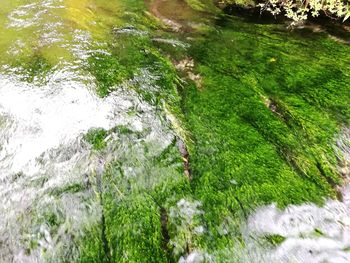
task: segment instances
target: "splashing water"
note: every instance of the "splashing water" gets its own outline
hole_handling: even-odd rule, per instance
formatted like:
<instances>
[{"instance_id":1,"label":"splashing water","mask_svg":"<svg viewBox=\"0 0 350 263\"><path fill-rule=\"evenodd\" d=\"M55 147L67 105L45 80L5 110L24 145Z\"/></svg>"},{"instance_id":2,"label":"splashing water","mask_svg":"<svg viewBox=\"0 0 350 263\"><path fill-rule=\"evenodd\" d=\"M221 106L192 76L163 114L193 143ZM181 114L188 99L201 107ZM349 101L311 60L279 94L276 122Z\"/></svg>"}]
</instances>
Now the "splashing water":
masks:
<instances>
[{"instance_id":1,"label":"splashing water","mask_svg":"<svg viewBox=\"0 0 350 263\"><path fill-rule=\"evenodd\" d=\"M19 5L21 1L5 2L6 18L0 17L0 30L4 33L0 43L0 52L5 55L0 68L0 200L0 262L59 262L62 258L73 262L79 258L78 248L74 246L75 237L82 238L84 230L99 223L102 212L98 198L86 181L94 174L103 172L104 165L116 159L121 151L127 152L127 142L120 142L117 132L112 132L106 140L106 149L97 153L84 139L84 135L92 128L111 130L121 124L142 137L129 143L135 147L139 162L146 161L140 146L147 142L155 155L170 145L174 138L174 134L154 107L141 99L131 88L134 82L142 82L140 88L153 91L158 89L153 83L155 78L146 69L140 70L141 75L122 85L107 97L101 98L96 95L93 79L82 69L90 55L97 52L106 53L106 43L95 39L96 35L105 34L97 29L109 30L111 25L104 23L98 7L97 1L55 0L39 0L29 4ZM322 208L313 204L293 205L281 210L274 205L263 207L250 216L243 232L245 248L229 249L230 260L249 262L350 262L350 187L344 187L343 192L343 202L328 200ZM185 247L191 237L203 235L207 230L200 224L203 211L199 210L200 203L181 199L171 211L170 216L178 235L171 241L179 254L184 255ZM21 68L9 66L9 61L31 57L37 52L53 65L42 84L36 77L30 84L17 75ZM214 262L216 257L200 250L194 250L187 255L180 257L180 262ZM349 151L348 145L340 142L339 146L345 156L343 173L348 175ZM129 162L125 174L129 177L141 172ZM263 240L272 236L279 236L283 240L274 246ZM155 38L154 41L181 47L182 43ZM116 34L146 34L132 29L123 29ZM70 187L79 185L78 191L64 191ZM101 0L100 5L111 6L107 0ZM116 14L118 7L114 5L111 14ZM55 227L49 223L55 220ZM185 234L190 236L184 241Z\"/></svg>"},{"instance_id":2,"label":"splashing water","mask_svg":"<svg viewBox=\"0 0 350 263\"><path fill-rule=\"evenodd\" d=\"M318 207L313 204L307 204L296 206L292 205L281 211L274 205L267 206L259 209L255 214L250 217L247 228L246 236L258 238L266 236L279 235L285 239L275 248L268 250L255 251L267 262L349 262L350 256L348 249L350 246L350 206L338 201L330 200L322 207ZM252 249L259 247L256 242Z\"/></svg>"},{"instance_id":3,"label":"splashing water","mask_svg":"<svg viewBox=\"0 0 350 263\"><path fill-rule=\"evenodd\" d=\"M1 120L0 143L0 172L1 176L0 193L0 198L4 200L0 206L0 212L3 216L0 221L1 242L6 245L14 251L3 252L2 259L7 259L8 254L23 256L23 249L20 249L23 237L22 228L31 228L33 218L39 218L41 214L45 212L45 205L64 211L65 221L69 221L74 226L69 226L70 232L75 233L85 225L92 224L98 220L100 211L96 198L91 197L91 192L85 190L77 194L66 194L57 199L50 196L48 192L69 185L82 183L85 174L89 174L97 169L101 169L101 160L105 161L113 159L115 147L118 138L109 140L108 150L102 155L96 155L82 138L91 128L101 128L109 130L118 125L123 125L136 132L148 131L144 138L145 142L150 141L154 148L163 149L169 145L173 139L173 134L168 130L157 116L153 107L140 100L135 92L129 91L127 86L121 87L118 91L103 99L96 96L92 88L76 81L56 81L52 79L47 85L40 87L12 79L7 76L0 75L0 112ZM49 234L51 230L44 224L40 224L39 231L43 236L40 245L40 249L59 249ZM89 196L91 200L87 203L82 200ZM137 111L137 115L128 113ZM23 219L17 223L16 218Z\"/></svg>"},{"instance_id":4,"label":"splashing water","mask_svg":"<svg viewBox=\"0 0 350 263\"><path fill-rule=\"evenodd\" d=\"M85 175L101 168L101 160L105 161L113 159L113 151L97 155L92 152L90 146L81 138L92 128L101 128L108 130L119 125L123 125L134 131L150 130L145 137L144 141L150 141L161 150L171 143L173 136L170 131L163 127L161 120L156 116L153 107L141 101L136 94L125 87L103 99L96 96L92 89L81 83L73 81L56 82L53 80L43 87L28 84L0 75L0 111L1 121L0 144L0 172L1 176L0 197L3 201L0 206L0 212L3 216L0 221L1 242L13 250L1 253L3 259L7 259L8 254L20 256L24 253L22 248L23 228L33 228L31 220L38 218L46 211L48 206L58 209L66 216L65 221L74 225L69 227L71 233L79 233L79 229L98 220L100 211L96 198L93 198L92 193L84 190L77 194L66 194L57 199L47 194L54 189L59 189L72 184L81 184ZM59 248L50 235L50 228L42 223L38 228L43 237L40 244L41 249L51 249L57 251ZM110 145L116 144L117 140L109 140ZM91 200L87 203L82 200L89 196ZM128 112L135 111L139 113L131 116ZM115 150L115 147L106 147L110 150ZM16 218L23 218L19 222Z\"/></svg>"},{"instance_id":5,"label":"splashing water","mask_svg":"<svg viewBox=\"0 0 350 263\"><path fill-rule=\"evenodd\" d=\"M248 219L246 226L244 226L243 234L246 244L245 248L235 248L236 257L238 261L245 262L288 262L319 263L324 262L345 263L350 262L350 185L348 184L339 189L342 197L342 201L334 200L326 200L324 205L320 207L314 204L310 203L298 205L291 205L282 210L274 204L257 209ZM341 135L337 139L336 150L340 163L339 169L346 178L348 169L350 159L349 150L349 129L344 129ZM278 244L272 245L266 239L275 237L279 238Z\"/></svg>"},{"instance_id":6,"label":"splashing water","mask_svg":"<svg viewBox=\"0 0 350 263\"><path fill-rule=\"evenodd\" d=\"M15 82L4 78L4 76L0 76L0 114L6 117L4 126L2 130L2 148L0 154L1 163L0 166L0 173L2 179L10 174L20 173L22 172L28 175L32 175L40 171L40 156L51 149L55 149L61 146L72 144L80 135L87 132L90 127L99 127L108 130L114 126L116 117L114 114L113 109L116 103L116 98L111 97L104 99L99 98L84 86L78 83L70 81L62 83L51 83L47 86L40 88L20 82Z\"/></svg>"},{"instance_id":7,"label":"splashing water","mask_svg":"<svg viewBox=\"0 0 350 263\"><path fill-rule=\"evenodd\" d=\"M338 189L340 196L340 200L326 200L322 206L311 203L306 203L298 205L290 205L283 209L278 208L275 203L257 208L241 226L241 238L237 238L237 234L235 230L236 222L230 217L225 217L223 224L217 228L222 235L231 238L232 244L223 249L219 249L208 254L196 250L187 258L183 258L181 262L219 262L294 263L321 263L325 262L336 263L350 263L350 198L349 169L350 157L349 153L350 145L349 128L344 128L341 134L336 136L335 150L339 161L339 170L343 175L346 183Z\"/></svg>"},{"instance_id":8,"label":"splashing water","mask_svg":"<svg viewBox=\"0 0 350 263\"><path fill-rule=\"evenodd\" d=\"M119 141L118 135L112 132L106 140L107 145L105 151L97 152L84 140L84 135L92 128L110 130L117 126L124 126L134 132L142 133L142 137L132 143L135 148L148 142L156 153L167 147L175 137L155 108L141 99L132 89L133 81L142 82L144 88L155 89L152 85L154 77L146 70L142 71L142 80L136 78L118 87L117 91L104 98L97 97L93 78L82 69L90 55L97 52L108 53L103 42L95 41L93 35L97 32L88 32L96 24L91 10L100 10L90 1L90 16L82 18L65 14L69 12L79 13L79 8L86 8L87 1L46 0L19 6L8 4L14 11L9 12L6 21L0 20L0 25L4 30L4 37L0 46L10 58L15 60L33 56L31 52L40 50L40 54L54 66L45 76L44 82L34 78L32 83L25 82L21 69L8 65L5 58L1 61L0 74L0 200L0 262L58 262L62 259L74 261L78 259L79 253L74 243L83 236L84 230L99 223L101 216L101 207L95 193L86 182L93 174L103 171L104 165L118 157L115 152L127 151L128 145ZM78 186L78 191L65 191L73 186ZM10 34L11 30L16 30L16 37ZM63 56L51 56L56 53ZM144 154L140 151L133 154Z\"/></svg>"}]
</instances>

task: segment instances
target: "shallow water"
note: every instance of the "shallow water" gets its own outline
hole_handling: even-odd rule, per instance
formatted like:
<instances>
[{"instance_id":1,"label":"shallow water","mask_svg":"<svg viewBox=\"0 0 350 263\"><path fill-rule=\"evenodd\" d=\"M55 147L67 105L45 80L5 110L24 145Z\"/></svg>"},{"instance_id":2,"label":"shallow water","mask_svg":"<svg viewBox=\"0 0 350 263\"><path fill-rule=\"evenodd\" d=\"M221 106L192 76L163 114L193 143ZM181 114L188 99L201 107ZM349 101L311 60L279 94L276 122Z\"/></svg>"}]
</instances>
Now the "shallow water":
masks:
<instances>
[{"instance_id":1,"label":"shallow water","mask_svg":"<svg viewBox=\"0 0 350 263\"><path fill-rule=\"evenodd\" d=\"M64 248L72 245L72 235L81 238L83 229L98 223L101 217L100 203L93 189L89 189L89 177L94 174L103 172L105 163L111 162L116 158L115 149L119 136L112 132L106 140L106 149L102 152L95 152L83 137L93 128L109 130L117 126L124 126L135 132L144 132L143 143L151 143L155 153L169 145L174 136L157 114L153 106L141 100L137 94L130 89L128 83L122 84L118 90L103 99L97 95L93 77L84 69L91 54L108 54L105 43L113 25L118 25L118 1L78 1L48 0L28 3L24 1L7 1L2 4L0 21L1 33L0 52L5 55L1 59L0 84L0 183L1 213L0 228L0 262L39 262L46 261L77 260L78 252L73 249ZM56 231L46 220L48 214L52 214L61 221ZM64 192L67 187L78 185L79 192ZM151 74L144 70L145 76L143 82L146 87ZM117 148L119 155L131 146L125 143L124 148ZM133 147L137 148L140 141L133 141ZM30 65L35 58L39 59L38 64ZM54 191L62 192L59 196L55 196Z\"/></svg>"},{"instance_id":2,"label":"shallow water","mask_svg":"<svg viewBox=\"0 0 350 263\"><path fill-rule=\"evenodd\" d=\"M327 201L324 207L318 207L312 204L307 204L299 206L289 206L283 211L279 211L275 206L271 206L259 209L248 221L247 230L247 239L252 238L247 243L253 242L250 245L252 250L259 248L262 250L255 250L256 255L258 255L267 262L349 262L350 253L347 250L350 244L349 233L350 235L350 208L348 204L337 201ZM267 250L259 246L258 241L254 246L254 239L269 235L279 235L285 238L283 242L275 248Z\"/></svg>"},{"instance_id":3,"label":"shallow water","mask_svg":"<svg viewBox=\"0 0 350 263\"><path fill-rule=\"evenodd\" d=\"M227 147L212 130L202 154L214 157L207 172L190 165L185 143L197 147L190 137L198 131L188 132L179 109L183 99L179 95L192 79L198 98L210 91L211 80L205 57L192 59L187 51L204 38L206 32L226 32L222 40L239 44L246 37L263 36L258 31L264 27L237 20L235 29L228 28L224 18L215 19L215 13L194 10L183 1L145 1L150 13L144 11L143 1L128 3L124 1L92 0L13 0L1 4L0 13L0 123L0 262L90 262L92 258L98 261L136 261L143 257L156 262L174 261L187 262L263 262L349 262L350 189L343 187L343 201L327 199L324 205L317 205L310 202L278 208L275 204L254 207L242 216L236 211L232 214L219 210L218 225L205 217L217 208L198 190L202 185L208 195L213 191L221 197L220 187L206 188L214 176L199 186L188 181L190 171L199 177L209 174L209 170L217 165L215 147ZM334 134L334 150L341 161L338 168L348 174L349 154L348 129L341 135ZM238 70L226 74L235 74L254 58L247 53ZM170 61L175 63L183 80L172 76ZM263 56L261 65L277 62L267 49L268 59ZM214 117L200 110L197 119L201 122ZM229 189L238 185L240 179L230 174ZM224 239L224 245L210 247L213 238ZM159 72L159 68L174 78L175 86ZM225 61L216 69L225 71L231 65ZM225 122L227 116L220 114L216 123ZM277 244L265 241L273 236L278 239ZM260 93L254 97L263 97L265 104L273 104ZM276 32L272 29L266 38L273 38ZM303 42L294 37L288 44ZM228 52L227 57L234 53L241 54L239 49ZM213 47L213 60L220 59ZM120 81L113 76L120 73L124 78ZM223 104L227 97L219 99L218 106ZM105 90L101 97L101 83ZM210 96L210 102L215 101L216 97ZM209 45L215 46L215 38ZM287 175L295 176L294 170ZM244 80L249 83L251 75ZM178 60L176 51L183 60ZM276 111L274 105L267 106ZM191 147L190 154L196 153ZM289 34L283 30L279 34Z\"/></svg>"}]
</instances>

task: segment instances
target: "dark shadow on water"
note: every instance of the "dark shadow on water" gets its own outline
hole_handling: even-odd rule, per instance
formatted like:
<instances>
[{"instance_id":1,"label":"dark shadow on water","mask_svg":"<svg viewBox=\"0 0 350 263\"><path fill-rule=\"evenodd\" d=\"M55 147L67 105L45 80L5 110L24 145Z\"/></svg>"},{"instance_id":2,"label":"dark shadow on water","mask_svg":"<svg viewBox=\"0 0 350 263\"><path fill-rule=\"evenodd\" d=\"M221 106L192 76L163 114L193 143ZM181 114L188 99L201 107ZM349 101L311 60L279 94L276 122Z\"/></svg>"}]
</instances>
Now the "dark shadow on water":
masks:
<instances>
[{"instance_id":1,"label":"dark shadow on water","mask_svg":"<svg viewBox=\"0 0 350 263\"><path fill-rule=\"evenodd\" d=\"M316 18L310 18L306 21L295 27L290 26L291 21L282 15L276 17L266 12L261 12L259 8L246 8L235 5L230 5L223 8L224 15L216 20L216 25L222 27L229 27L233 25L232 18L239 19L245 23L260 25L280 25L280 27L276 27L275 31L278 33L293 35L298 38L317 38L330 36L340 42L350 44L350 21L342 22L341 19L335 20L323 15ZM245 26L244 30L246 30Z\"/></svg>"},{"instance_id":2,"label":"dark shadow on water","mask_svg":"<svg viewBox=\"0 0 350 263\"><path fill-rule=\"evenodd\" d=\"M260 11L260 8L254 7L243 7L235 5L229 5L225 7L224 6L223 11L225 14L240 18L246 22L257 24L277 24L281 23L286 20L284 18L279 16L277 17L274 16L269 13Z\"/></svg>"}]
</instances>

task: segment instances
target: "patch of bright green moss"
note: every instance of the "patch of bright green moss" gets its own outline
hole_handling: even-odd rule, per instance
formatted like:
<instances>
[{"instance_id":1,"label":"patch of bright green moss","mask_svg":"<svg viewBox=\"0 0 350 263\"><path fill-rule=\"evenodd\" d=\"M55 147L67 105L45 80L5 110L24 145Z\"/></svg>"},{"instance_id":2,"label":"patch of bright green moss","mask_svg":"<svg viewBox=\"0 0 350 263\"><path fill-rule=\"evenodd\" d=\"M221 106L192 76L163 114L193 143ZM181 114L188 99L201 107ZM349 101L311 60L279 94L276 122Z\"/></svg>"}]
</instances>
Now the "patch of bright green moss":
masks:
<instances>
[{"instance_id":1,"label":"patch of bright green moss","mask_svg":"<svg viewBox=\"0 0 350 263\"><path fill-rule=\"evenodd\" d=\"M202 245L207 249L219 248L233 242L230 236L222 235L218 229L228 216L235 221L242 219L258 206L275 202L281 207L310 201L318 204L322 203L324 197L335 197L334 185L340 183L340 177L336 169L337 161L334 150L334 138L340 126L349 122L350 118L349 112L350 98L348 92L350 79L347 70L350 61L348 56L349 47L327 39L325 35L319 34L310 35L306 38L294 33L289 33L279 25L259 25L243 22L238 19L225 18L220 24L219 30L214 30L202 40L194 41L189 54L196 62L196 73L200 74L203 80L203 86L200 90L193 85L188 85L183 94L183 107L187 122L187 126L193 136L193 145L190 145L191 155L191 165L194 179L192 185L195 198L203 202L204 218L207 224L209 234L203 237Z\"/></svg>"},{"instance_id":2,"label":"patch of bright green moss","mask_svg":"<svg viewBox=\"0 0 350 263\"><path fill-rule=\"evenodd\" d=\"M158 86L159 90L149 89L145 88L145 84L142 79L138 82L137 78L131 82L133 88L141 94L145 100L159 106L161 101L164 97L168 101L176 104L178 100L172 98L176 92L174 82L177 78L174 68L170 62L165 58L160 53L152 44L150 37L144 36L127 35L127 33L115 35L115 42L109 46L111 54L95 54L89 58L89 64L88 69L96 79L97 89L98 94L102 97L107 95L120 84L127 80L131 80L136 76L142 75L142 70L147 70L149 75L155 76L154 80L150 83L146 83L146 85ZM146 75L140 77L150 77Z\"/></svg>"},{"instance_id":3,"label":"patch of bright green moss","mask_svg":"<svg viewBox=\"0 0 350 263\"><path fill-rule=\"evenodd\" d=\"M130 130L123 126L118 126L112 131L119 134L119 150L114 157L116 161L109 164L101 178L95 187L100 199L104 218L104 223L92 231L88 232L86 239L81 245L81 262L122 262L172 262L171 247L167 238L167 223L162 222L162 216L169 216L170 207L175 205L178 200L189 193L190 189L189 182L183 174L183 165L175 141L163 150L156 153L152 145L145 142L136 142L143 139L138 133ZM94 261L95 256L98 260Z\"/></svg>"},{"instance_id":4,"label":"patch of bright green moss","mask_svg":"<svg viewBox=\"0 0 350 263\"><path fill-rule=\"evenodd\" d=\"M270 243L273 245L279 245L283 242L285 241L285 237L278 235L268 235L270 236L266 236L265 239Z\"/></svg>"},{"instance_id":5,"label":"patch of bright green moss","mask_svg":"<svg viewBox=\"0 0 350 263\"><path fill-rule=\"evenodd\" d=\"M145 86L142 78L132 82L132 86L145 100L160 107L165 101L180 120L186 120L186 128L193 136L189 141L190 161L193 180L190 184L183 174L183 163L174 143L157 156L152 155L151 145L144 144L144 158L137 157L131 144L119 149L130 149L116 158L116 162L110 165L103 176L101 198L105 215L106 234L112 262L165 262L175 260L171 253L173 248L168 244L164 247L161 218L161 208L168 212L185 195L201 201L205 231L194 243L201 248L210 252L232 246L236 241L231 236L239 238L239 226L257 206L276 203L281 207L307 202L322 203L325 197L335 197L334 186L341 181L336 169L337 160L333 148L335 135L341 125L349 123L350 118L348 89L349 75L347 71L349 47L334 42L322 34L303 35L286 31L282 26L265 24L261 25L244 22L238 19L222 18L211 32L192 38L189 52L154 42L150 35L115 35L109 55L97 55L90 59L90 71L96 78L100 96L106 96L114 86L134 77L144 68L157 77ZM196 67L194 71L202 76L202 86L200 90L193 84L185 85L179 81L176 71L164 54L170 55L173 51L175 60L187 56L194 58ZM102 238L95 238L87 242L84 256L91 258L102 246ZM128 129L120 128L115 130L122 135L120 142L124 143L138 135ZM284 240L279 236L270 236L271 243L278 244ZM91 138L97 145L104 139L104 135ZM146 29L139 16L135 16L135 21L142 24L138 28ZM170 238L176 236L176 230L170 232ZM180 88L182 98L178 95L176 87ZM180 101L184 115L180 112Z\"/></svg>"},{"instance_id":6,"label":"patch of bright green moss","mask_svg":"<svg viewBox=\"0 0 350 263\"><path fill-rule=\"evenodd\" d=\"M79 240L79 244L78 242L80 256L77 262L84 263L91 263L110 262L109 255L106 255L101 238L102 233L101 224L97 224L99 225L95 225L90 228L85 230L83 238Z\"/></svg>"},{"instance_id":7,"label":"patch of bright green moss","mask_svg":"<svg viewBox=\"0 0 350 263\"><path fill-rule=\"evenodd\" d=\"M162 206L168 214L169 201L171 203L183 195L183 191L187 188L186 182L182 177L181 171L175 173L161 164L157 158L153 164L151 170L141 168L141 174L137 174L135 178L127 176L123 167L119 167L115 164L107 173L105 179L105 184L109 185L108 190L103 195L107 229L106 230L109 245L112 252L111 255L113 262L166 262L171 261L168 248L164 246L165 238L162 232L161 211ZM140 167L134 166L133 169L140 169ZM175 163L171 163L168 167L175 165ZM184 183L184 189L180 186Z\"/></svg>"},{"instance_id":8,"label":"patch of bright green moss","mask_svg":"<svg viewBox=\"0 0 350 263\"><path fill-rule=\"evenodd\" d=\"M96 150L100 150L104 149L107 145L107 144L105 140L109 132L103 129L90 129L88 133L84 136L84 138L87 142L91 144L93 149Z\"/></svg>"},{"instance_id":9,"label":"patch of bright green moss","mask_svg":"<svg viewBox=\"0 0 350 263\"><path fill-rule=\"evenodd\" d=\"M114 85L119 84L125 79L126 79L128 75L124 67L120 65L120 64L117 58L112 56L108 54L96 54L88 59L90 73L95 77L97 84L97 93L102 97L108 95Z\"/></svg>"}]
</instances>

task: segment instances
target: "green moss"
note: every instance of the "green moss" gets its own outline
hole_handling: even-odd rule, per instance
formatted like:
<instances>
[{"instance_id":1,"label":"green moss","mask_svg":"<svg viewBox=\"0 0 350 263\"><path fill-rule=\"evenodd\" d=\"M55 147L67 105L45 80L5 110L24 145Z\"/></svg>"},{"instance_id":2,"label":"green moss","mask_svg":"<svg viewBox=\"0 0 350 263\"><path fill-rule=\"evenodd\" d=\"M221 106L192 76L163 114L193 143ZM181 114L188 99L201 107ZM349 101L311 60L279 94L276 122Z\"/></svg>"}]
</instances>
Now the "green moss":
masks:
<instances>
[{"instance_id":1,"label":"green moss","mask_svg":"<svg viewBox=\"0 0 350 263\"><path fill-rule=\"evenodd\" d=\"M177 260L172 253L173 246L164 243L162 213L167 212L183 197L201 201L204 213L200 219L206 230L193 243L198 248L211 252L233 246L237 242L241 242L239 228L243 222L256 207L266 204L277 203L279 207L307 202L323 203L325 197L335 198L334 186L341 181L336 169L337 161L333 148L334 138L341 125L349 124L350 117L348 89L349 75L347 71L349 47L329 40L324 34L303 35L287 31L281 26L269 24L260 25L244 22L238 19L225 17L218 19L210 32L189 35L192 46L189 50L171 46L153 40L156 23L147 28L148 15L139 15L143 8L139 1L130 1L131 8L136 8L137 15L125 14L133 25L132 30L144 30L141 34L115 33L108 47L109 54L94 54L89 60L89 71L95 76L99 94L106 97L117 85L125 82L145 100L159 109L168 110L186 125L183 129L192 137L187 140L193 181L189 183L183 172L183 161L174 141L171 145L156 155L153 146L143 141L144 134L134 132L122 125L112 130L120 135L115 161L108 166L102 179L100 195L105 221L105 233L112 262L164 262ZM88 234L86 244L82 249L82 262L106 259L100 229L95 228ZM202 86L200 90L191 81L181 82L168 56L175 61L188 56L196 60L194 72L202 77ZM98 130L87 134L86 139L97 151L104 148L107 131ZM284 241L283 237L277 235L265 237L270 243L277 245ZM176 238L177 230L174 226L169 232L170 238ZM197 5L199 1L191 1L192 5ZM222 226L228 229L223 235ZM142 141L142 148L136 143ZM205 8L200 4L196 9ZM171 37L168 33L161 36Z\"/></svg>"},{"instance_id":2,"label":"green moss","mask_svg":"<svg viewBox=\"0 0 350 263\"><path fill-rule=\"evenodd\" d=\"M39 53L34 53L31 57L26 57L12 61L12 66L16 68L16 73L20 75L22 79L23 80L30 83L35 82L33 81L40 83L45 83L47 80L48 75L52 68L52 66L46 58Z\"/></svg>"},{"instance_id":3,"label":"green moss","mask_svg":"<svg viewBox=\"0 0 350 263\"><path fill-rule=\"evenodd\" d=\"M101 228L101 224L99 224L87 229L85 229L83 238L78 241L78 244L80 256L77 262L84 263L93 263L110 262L108 255L106 255L101 238L102 229Z\"/></svg>"},{"instance_id":4,"label":"green moss","mask_svg":"<svg viewBox=\"0 0 350 263\"><path fill-rule=\"evenodd\" d=\"M152 200L143 196L135 197L128 198L114 207L112 214L109 214L107 222L109 226L107 229L108 237L111 245L113 262L167 262L167 256L165 252L162 248L162 241L161 224L159 210Z\"/></svg>"},{"instance_id":5,"label":"green moss","mask_svg":"<svg viewBox=\"0 0 350 263\"><path fill-rule=\"evenodd\" d=\"M175 141L166 148L161 151L151 144L143 141L144 136L130 130L124 126L118 126L112 131L118 134L120 151L116 152L115 161L108 165L100 181L96 180L96 187L101 203L104 222L88 231L84 242L80 245L81 257L81 262L171 262L171 247L168 243L166 232L168 226L162 222L162 216L167 215L170 207L190 191L188 180L183 175L183 165Z\"/></svg>"},{"instance_id":6,"label":"green moss","mask_svg":"<svg viewBox=\"0 0 350 263\"><path fill-rule=\"evenodd\" d=\"M206 0L186 0L186 2L189 6L198 11L207 11L205 12L212 11L216 11L215 4L214 6L214 1Z\"/></svg>"},{"instance_id":7,"label":"green moss","mask_svg":"<svg viewBox=\"0 0 350 263\"><path fill-rule=\"evenodd\" d=\"M98 94L102 97L106 96L120 84L129 80L132 87L147 101L155 105L160 105L163 98L174 104L178 103L178 99L174 98L176 91L174 83L177 79L176 73L171 63L165 58L161 54L152 44L151 39L147 36L128 35L124 33L115 37L115 42L110 45L111 54L103 54L97 53L89 58L89 65L88 69L96 79L97 89ZM154 76L149 83L140 82L138 76L143 74L143 70L148 70L147 74ZM154 87L160 87L156 91Z\"/></svg>"},{"instance_id":8,"label":"green moss","mask_svg":"<svg viewBox=\"0 0 350 263\"><path fill-rule=\"evenodd\" d=\"M123 66L121 66L117 58L111 55L107 54L96 54L93 56L89 57L88 61L89 63L89 70L91 74L95 77L97 84L97 92L99 96L103 97L109 94L113 86L120 84L123 80L127 78L128 74Z\"/></svg>"},{"instance_id":9,"label":"green moss","mask_svg":"<svg viewBox=\"0 0 350 263\"><path fill-rule=\"evenodd\" d=\"M340 176L336 169L337 161L333 147L335 136L340 126L349 122L350 118L347 106L350 102L347 93L349 78L346 68L350 61L348 57L343 56L350 51L347 46L331 42L323 34L315 34L305 39L296 34L287 32L279 25L256 25L242 22L238 19L225 18L218 22L220 29L207 34L203 41L194 41L189 53L196 61L196 73L201 74L203 87L199 90L195 85L188 85L183 92L183 105L188 127L193 137L193 144L189 147L191 151L191 165L194 179L192 184L195 199L203 201L204 219L208 226L208 235L203 237L202 246L210 250L231 244L232 239L221 235L217 228L230 216L235 221L241 221L257 206L275 202L281 207L310 201L321 205L324 197L335 197L334 185L340 183Z\"/></svg>"},{"instance_id":10,"label":"green moss","mask_svg":"<svg viewBox=\"0 0 350 263\"><path fill-rule=\"evenodd\" d=\"M134 132L127 127L123 125L119 125L117 126L113 129L113 133L114 132L124 135L131 134Z\"/></svg>"},{"instance_id":11,"label":"green moss","mask_svg":"<svg viewBox=\"0 0 350 263\"><path fill-rule=\"evenodd\" d=\"M171 58L178 61L187 57L187 45L184 43L180 41L182 40L173 39L174 36L173 36L169 34L162 36L167 38L155 38L151 41L153 41L153 45L159 49L165 57L166 56L171 56Z\"/></svg>"},{"instance_id":12,"label":"green moss","mask_svg":"<svg viewBox=\"0 0 350 263\"><path fill-rule=\"evenodd\" d=\"M90 129L86 135L84 136L84 140L85 140L90 144L91 144L93 149L96 150L100 150L104 149L107 145L106 141L105 140L108 134L109 133L105 130L103 129L98 128L100 129Z\"/></svg>"},{"instance_id":13,"label":"green moss","mask_svg":"<svg viewBox=\"0 0 350 263\"><path fill-rule=\"evenodd\" d=\"M171 155L172 150L169 149L158 157L150 159L146 149L145 154L150 163L139 163L130 151L126 156L130 160L124 161L124 157L120 157L119 162L111 165L106 173L104 181L105 190L102 196L103 200L106 219L106 233L109 245L111 249L111 257L113 262L166 262L170 261L168 252L164 245L164 236L162 232L161 211L162 207L169 207L168 203L182 195L183 190L181 186L183 181L181 171L177 171L176 167L178 166L172 159ZM133 176L128 175L128 171L129 163L133 163L133 169L137 174Z\"/></svg>"},{"instance_id":14,"label":"green moss","mask_svg":"<svg viewBox=\"0 0 350 263\"><path fill-rule=\"evenodd\" d=\"M278 245L285 241L285 237L283 237L279 235L268 235L270 236L266 236L265 239L270 243L273 245Z\"/></svg>"}]
</instances>

